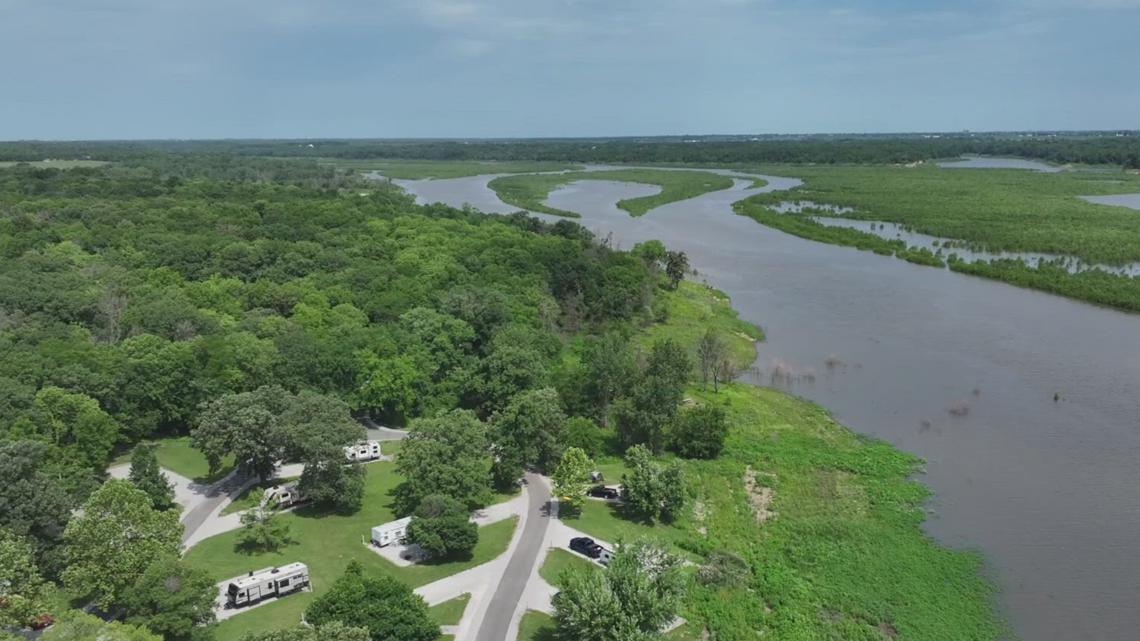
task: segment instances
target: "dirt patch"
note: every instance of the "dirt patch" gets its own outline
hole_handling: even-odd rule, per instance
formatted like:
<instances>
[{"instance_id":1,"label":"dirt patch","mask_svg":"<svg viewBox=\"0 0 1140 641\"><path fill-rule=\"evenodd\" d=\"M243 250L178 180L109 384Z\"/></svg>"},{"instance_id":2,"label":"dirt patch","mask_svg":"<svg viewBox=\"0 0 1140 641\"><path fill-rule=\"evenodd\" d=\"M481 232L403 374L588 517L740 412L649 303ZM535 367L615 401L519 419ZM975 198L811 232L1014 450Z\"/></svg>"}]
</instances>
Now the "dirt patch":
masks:
<instances>
[{"instance_id":1,"label":"dirt patch","mask_svg":"<svg viewBox=\"0 0 1140 641\"><path fill-rule=\"evenodd\" d=\"M735 334L748 341L753 343L757 342L757 339L752 337L742 332L739 331Z\"/></svg>"},{"instance_id":2,"label":"dirt patch","mask_svg":"<svg viewBox=\"0 0 1140 641\"><path fill-rule=\"evenodd\" d=\"M883 622L879 623L878 628L881 633L887 638L892 640L897 638L899 633L897 629L889 622Z\"/></svg>"},{"instance_id":3,"label":"dirt patch","mask_svg":"<svg viewBox=\"0 0 1140 641\"><path fill-rule=\"evenodd\" d=\"M707 529L704 525L707 512L704 503L701 501L695 501L694 504L693 511L695 520L702 525L697 527L697 531L703 536L707 536Z\"/></svg>"},{"instance_id":4,"label":"dirt patch","mask_svg":"<svg viewBox=\"0 0 1140 641\"><path fill-rule=\"evenodd\" d=\"M757 480L758 473L749 465L745 471L744 480L745 487L757 522L761 524L778 515L770 509L774 496L774 489L760 484ZM775 475L765 473L770 478L774 479Z\"/></svg>"}]
</instances>

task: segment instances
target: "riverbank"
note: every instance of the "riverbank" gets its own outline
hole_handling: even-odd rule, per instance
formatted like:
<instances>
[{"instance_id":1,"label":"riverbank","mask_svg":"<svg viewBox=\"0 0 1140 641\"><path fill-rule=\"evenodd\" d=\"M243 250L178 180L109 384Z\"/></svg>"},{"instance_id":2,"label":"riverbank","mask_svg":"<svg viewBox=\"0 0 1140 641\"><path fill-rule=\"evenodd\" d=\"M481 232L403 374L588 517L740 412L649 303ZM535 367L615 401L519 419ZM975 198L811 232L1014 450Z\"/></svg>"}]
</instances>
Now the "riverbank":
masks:
<instances>
[{"instance_id":1,"label":"riverbank","mask_svg":"<svg viewBox=\"0 0 1140 641\"><path fill-rule=\"evenodd\" d=\"M636 183L660 187L660 193L618 201L617 206L635 216L640 216L660 206L732 187L734 181L729 177L704 171L687 171L635 168L555 174L532 174L504 176L491 180L488 185L502 201L525 210L572 218L580 217L579 213L549 206L546 201L551 193L560 187L577 181L598 180Z\"/></svg>"},{"instance_id":2,"label":"riverbank","mask_svg":"<svg viewBox=\"0 0 1140 641\"><path fill-rule=\"evenodd\" d=\"M952 641L1008 638L1010 632L995 611L995 587L983 577L981 555L941 547L922 530L929 490L910 478L922 470L922 461L882 441L857 434L834 420L822 407L781 391L732 382L716 392L694 384L686 393L693 402L723 407L731 426L724 453L714 461L682 461L694 491L693 509L672 524L650 527L623 520L618 510L607 510L608 525L574 525L599 536L617 531L661 537L686 552L703 556L720 549L742 557L751 569L751 577L737 586L707 586L695 582L684 616L696 630L706 626L719 639L750 639L760 635L775 639L909 639L917 641ZM740 332L735 312L710 316L706 309L731 305L723 293L688 282L680 292L665 294L670 318L644 331L674 337L699 336L703 328L712 327L732 344L733 354L747 348L755 358L754 337ZM683 341L692 350L695 341ZM607 528L595 533L589 527Z\"/></svg>"}]
</instances>

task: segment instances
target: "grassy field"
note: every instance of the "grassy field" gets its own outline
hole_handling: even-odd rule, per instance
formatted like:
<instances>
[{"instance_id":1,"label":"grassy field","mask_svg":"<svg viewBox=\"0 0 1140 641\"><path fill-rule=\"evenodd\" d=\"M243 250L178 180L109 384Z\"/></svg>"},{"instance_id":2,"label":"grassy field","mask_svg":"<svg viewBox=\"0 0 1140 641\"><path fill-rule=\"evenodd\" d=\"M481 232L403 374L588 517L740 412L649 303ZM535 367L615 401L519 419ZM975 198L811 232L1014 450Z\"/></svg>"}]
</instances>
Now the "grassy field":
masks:
<instances>
[{"instance_id":1,"label":"grassy field","mask_svg":"<svg viewBox=\"0 0 1140 641\"><path fill-rule=\"evenodd\" d=\"M190 437L180 437L156 441L158 447L156 451L156 457L161 466L189 479L202 483L211 483L221 479L231 472L234 466L232 456L224 459L221 469L214 475L209 474L209 467L205 456L191 446ZM127 451L121 454L113 461L112 465L130 463L131 452Z\"/></svg>"},{"instance_id":2,"label":"grassy field","mask_svg":"<svg viewBox=\"0 0 1140 641\"><path fill-rule=\"evenodd\" d=\"M602 569L598 565L573 552L558 547L550 550L544 562L539 571L540 576L548 583L554 586L560 586L560 578L564 572L575 568L589 571Z\"/></svg>"},{"instance_id":3,"label":"grassy field","mask_svg":"<svg viewBox=\"0 0 1140 641\"><path fill-rule=\"evenodd\" d=\"M1140 279L1095 269L1072 275L1061 266L1046 264L1033 268L1018 260L964 262L951 256L956 249L1049 253L1077 259L1088 265L1101 264L1115 266L1140 261L1140 212L1128 208L1087 203L1077 196L1140 192L1140 175L1111 169L1042 173L1022 170L911 168L888 166L786 167L764 167L769 172L803 178L806 184L792 191L757 195L735 205L736 211L761 223L804 238L868 250L925 265L940 267L1140 313ZM862 231L821 225L805 215L776 213L770 206L786 201L853 207L844 217L897 223L913 231L949 239L939 256L925 249L907 248L903 241L887 239Z\"/></svg>"},{"instance_id":4,"label":"grassy field","mask_svg":"<svg viewBox=\"0 0 1140 641\"><path fill-rule=\"evenodd\" d=\"M333 165L342 168L363 171L377 171L390 178L411 180L430 179L444 179L501 173L528 173L554 171L564 171L581 169L581 165L553 162L525 161L481 162L473 161L438 161L322 159L318 163Z\"/></svg>"},{"instance_id":5,"label":"grassy field","mask_svg":"<svg viewBox=\"0 0 1140 641\"><path fill-rule=\"evenodd\" d=\"M528 610L524 614L520 622L518 630L517 641L555 641L555 626L553 618L546 613L534 610Z\"/></svg>"},{"instance_id":6,"label":"grassy field","mask_svg":"<svg viewBox=\"0 0 1140 641\"><path fill-rule=\"evenodd\" d=\"M577 213L546 206L544 202L552 191L571 182L585 180L603 180L639 183L661 187L661 192L655 195L618 201L617 206L635 216L640 216L657 207L670 203L695 197L705 193L730 188L734 181L728 177L701 171L681 171L650 169L622 169L616 170L565 173L556 175L540 175L530 174L501 177L490 181L489 185L504 202L527 210L567 217L581 217Z\"/></svg>"},{"instance_id":7,"label":"grassy field","mask_svg":"<svg viewBox=\"0 0 1140 641\"><path fill-rule=\"evenodd\" d=\"M96 167L108 164L108 161L92 160L42 160L40 161L0 161L0 169L20 165L25 165L37 168L49 168L66 169L82 167Z\"/></svg>"},{"instance_id":8,"label":"grassy field","mask_svg":"<svg viewBox=\"0 0 1140 641\"><path fill-rule=\"evenodd\" d=\"M433 606L429 610L431 615L439 625L443 626L448 625L458 625L461 620L469 602L471 596L468 592L456 598Z\"/></svg>"},{"instance_id":9,"label":"grassy field","mask_svg":"<svg viewBox=\"0 0 1140 641\"><path fill-rule=\"evenodd\" d=\"M236 548L237 532L230 532L206 539L187 553L186 562L209 571L218 581L242 574L248 570L300 561L309 565L315 593L319 594L339 576L349 561L357 560L369 571L389 573L414 586L422 585L491 560L505 551L517 522L515 518L481 527L479 542L470 560L440 563L426 563L405 568L397 567L368 549L364 543L371 527L394 519L390 492L400 481L391 463L374 463L367 466L364 507L355 515L322 515L304 508L279 516L291 526L291 535L295 542L276 553L247 554ZM299 594L247 612L221 623L218 629L218 641L234 641L247 631L286 627L296 623L313 594Z\"/></svg>"},{"instance_id":10,"label":"grassy field","mask_svg":"<svg viewBox=\"0 0 1140 641\"><path fill-rule=\"evenodd\" d=\"M654 341L661 339L670 339L689 347L695 361L695 350L697 344L710 327L725 341L735 366L742 369L750 365L756 358L755 343L764 340L764 334L761 328L739 318L727 295L703 284L690 281L683 281L676 292L669 295L664 302L668 322L655 324L649 327L636 338L637 343L647 350Z\"/></svg>"},{"instance_id":11,"label":"grassy field","mask_svg":"<svg viewBox=\"0 0 1140 641\"><path fill-rule=\"evenodd\" d=\"M994 587L982 577L982 560L977 554L941 548L921 530L928 491L910 478L921 470L921 461L880 441L857 435L833 420L823 408L775 390L730 383L718 393L692 386L686 394L698 403L723 406L732 426L723 455L715 461L683 461L693 494L691 507L675 523L652 525L631 518L620 507L589 500L580 517L567 524L605 540L656 538L677 548L698 564L712 550L728 550L742 557L752 569L752 578L739 587L712 588L693 581L683 616L691 623L673 634L681 638L696 638L706 626L718 639L830 639L950 641L1009 638L1009 633L993 606ZM659 331L683 337L693 335L667 325L695 322L692 314L673 314ZM694 306L688 291L669 295L669 308ZM620 467L607 467L608 482L618 482Z\"/></svg>"}]
</instances>

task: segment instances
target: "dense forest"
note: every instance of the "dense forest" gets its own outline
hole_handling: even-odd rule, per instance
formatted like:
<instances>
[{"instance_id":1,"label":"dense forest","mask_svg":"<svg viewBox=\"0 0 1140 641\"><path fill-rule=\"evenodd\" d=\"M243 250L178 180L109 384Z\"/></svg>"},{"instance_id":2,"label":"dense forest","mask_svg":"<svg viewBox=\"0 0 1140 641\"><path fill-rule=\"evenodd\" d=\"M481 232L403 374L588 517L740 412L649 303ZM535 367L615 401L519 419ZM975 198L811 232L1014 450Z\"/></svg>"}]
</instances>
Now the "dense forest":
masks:
<instances>
[{"instance_id":1,"label":"dense forest","mask_svg":"<svg viewBox=\"0 0 1140 641\"><path fill-rule=\"evenodd\" d=\"M48 158L89 158L107 160L137 160L164 154L214 154L268 157L318 157L352 159L480 160L578 162L710 164L788 163L840 164L871 164L904 163L974 154L1036 158L1057 163L1112 165L1140 170L1140 132L1102 132L1098 133L1005 133L902 135L835 135L742 137L644 138L473 141L425 140L264 140L91 142L0 142L0 161L36 161Z\"/></svg>"}]
</instances>

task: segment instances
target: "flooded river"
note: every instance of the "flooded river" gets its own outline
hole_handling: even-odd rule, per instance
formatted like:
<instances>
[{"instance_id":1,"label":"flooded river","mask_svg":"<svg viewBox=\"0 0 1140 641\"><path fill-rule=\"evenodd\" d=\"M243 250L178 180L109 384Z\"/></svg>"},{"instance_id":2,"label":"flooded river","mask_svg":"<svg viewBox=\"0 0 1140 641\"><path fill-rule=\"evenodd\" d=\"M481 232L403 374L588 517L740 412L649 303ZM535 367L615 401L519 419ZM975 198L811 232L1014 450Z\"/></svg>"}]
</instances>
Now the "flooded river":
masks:
<instances>
[{"instance_id":1,"label":"flooded river","mask_svg":"<svg viewBox=\"0 0 1140 641\"><path fill-rule=\"evenodd\" d=\"M757 192L739 179L732 189L665 206L635 220L615 207L616 200L649 193L644 186L594 181L571 184L550 195L549 205L582 213L581 224L625 247L652 237L687 252L700 277L729 294L743 317L764 327L769 339L760 345L755 383L779 385L822 404L852 429L883 438L928 460L924 480L936 493L927 530L946 544L982 550L1001 589L1000 604L1019 635L1028 641L1132 641L1140 636L1140 555L1135 553L1140 520L1140 317L986 280L790 236L733 213L731 203ZM472 205L488 212L512 212L486 186L489 176L451 180L398 182L423 200ZM771 178L765 190L786 189L799 183L795 179Z\"/></svg>"}]
</instances>

